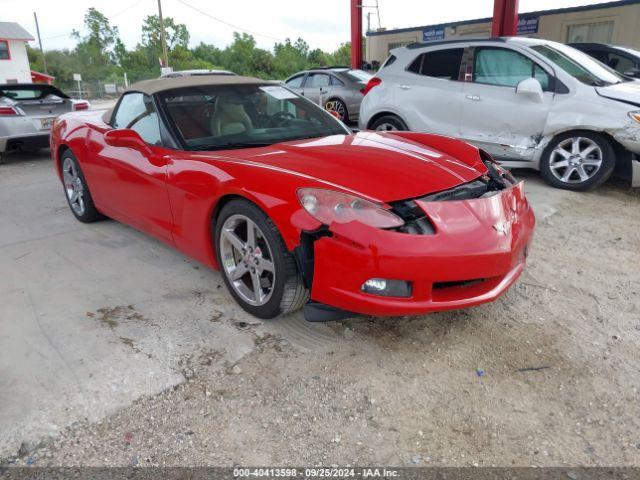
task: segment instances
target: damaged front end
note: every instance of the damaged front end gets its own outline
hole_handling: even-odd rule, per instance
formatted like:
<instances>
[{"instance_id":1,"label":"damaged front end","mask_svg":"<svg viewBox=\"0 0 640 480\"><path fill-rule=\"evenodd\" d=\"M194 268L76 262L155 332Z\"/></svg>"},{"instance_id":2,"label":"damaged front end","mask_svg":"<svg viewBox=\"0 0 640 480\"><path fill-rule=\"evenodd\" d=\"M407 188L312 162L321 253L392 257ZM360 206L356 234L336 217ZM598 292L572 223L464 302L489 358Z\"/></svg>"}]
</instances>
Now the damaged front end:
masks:
<instances>
[{"instance_id":1,"label":"damaged front end","mask_svg":"<svg viewBox=\"0 0 640 480\"><path fill-rule=\"evenodd\" d=\"M534 223L533 214L525 198L521 183L482 152L486 172L474 180L444 191L431 193L420 197L387 203L387 210L402 221L397 225L377 229L358 221L326 223L316 230L302 232L299 244L293 252L306 287L311 291L311 300L305 307L305 318L309 321L337 320L362 314L379 316L408 315L472 306L492 300L509 287L522 271Z\"/></svg>"}]
</instances>

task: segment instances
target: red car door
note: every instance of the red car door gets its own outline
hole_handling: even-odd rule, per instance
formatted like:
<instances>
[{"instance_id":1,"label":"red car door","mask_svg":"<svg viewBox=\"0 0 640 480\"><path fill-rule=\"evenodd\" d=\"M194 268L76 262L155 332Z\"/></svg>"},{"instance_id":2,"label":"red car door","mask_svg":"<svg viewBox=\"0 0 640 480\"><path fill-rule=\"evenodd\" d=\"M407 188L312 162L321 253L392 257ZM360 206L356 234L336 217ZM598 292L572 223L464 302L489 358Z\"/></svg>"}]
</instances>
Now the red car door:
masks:
<instances>
[{"instance_id":1,"label":"red car door","mask_svg":"<svg viewBox=\"0 0 640 480\"><path fill-rule=\"evenodd\" d=\"M101 188L105 212L119 220L169 243L173 243L171 232L173 223L166 185L167 169L170 159L157 144L161 144L159 119L151 97L138 92L131 92L124 95L113 114L112 125L115 129L128 128L136 131L149 146L148 151L144 152L134 148L121 146L111 146L105 143L98 153L108 168L102 177Z\"/></svg>"}]
</instances>

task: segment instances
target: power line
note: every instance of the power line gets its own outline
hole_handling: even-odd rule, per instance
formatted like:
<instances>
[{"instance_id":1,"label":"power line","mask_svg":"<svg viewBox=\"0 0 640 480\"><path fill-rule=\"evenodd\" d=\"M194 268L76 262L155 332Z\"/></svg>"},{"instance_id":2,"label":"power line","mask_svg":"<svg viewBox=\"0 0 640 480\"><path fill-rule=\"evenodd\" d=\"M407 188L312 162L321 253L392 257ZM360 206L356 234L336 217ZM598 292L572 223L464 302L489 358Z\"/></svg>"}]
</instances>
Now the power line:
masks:
<instances>
[{"instance_id":1,"label":"power line","mask_svg":"<svg viewBox=\"0 0 640 480\"><path fill-rule=\"evenodd\" d=\"M179 2L188 7L213 20L238 30L257 36L261 37L266 38L280 42L284 42L284 39L274 37L247 29L241 27L230 23L214 16L190 4L183 0L176 0Z\"/></svg>"},{"instance_id":2,"label":"power line","mask_svg":"<svg viewBox=\"0 0 640 480\"><path fill-rule=\"evenodd\" d=\"M111 14L111 18L114 18L131 9L136 7L138 5L143 1L145 0L138 0L136 1L128 7L112 15Z\"/></svg>"}]
</instances>

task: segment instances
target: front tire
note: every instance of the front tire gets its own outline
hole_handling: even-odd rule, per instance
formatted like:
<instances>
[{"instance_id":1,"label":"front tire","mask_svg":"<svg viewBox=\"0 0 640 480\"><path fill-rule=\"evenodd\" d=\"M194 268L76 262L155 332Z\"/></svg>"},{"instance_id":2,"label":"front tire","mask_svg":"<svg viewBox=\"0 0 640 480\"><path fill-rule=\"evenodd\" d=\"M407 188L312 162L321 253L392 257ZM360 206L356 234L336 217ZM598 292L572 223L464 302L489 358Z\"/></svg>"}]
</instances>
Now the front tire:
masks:
<instances>
[{"instance_id":1,"label":"front tire","mask_svg":"<svg viewBox=\"0 0 640 480\"><path fill-rule=\"evenodd\" d=\"M543 153L540 164L541 173L545 181L554 187L576 191L584 191L593 189L605 182L613 173L615 166L615 152L609 141L599 133L585 132L569 132L559 135L552 140Z\"/></svg>"},{"instance_id":2,"label":"front tire","mask_svg":"<svg viewBox=\"0 0 640 480\"><path fill-rule=\"evenodd\" d=\"M300 309L308 298L308 291L304 286L293 256L288 250L277 228L265 213L250 201L238 199L230 201L222 208L215 223L214 234L216 254L221 273L226 286L234 298L245 311L259 318L268 319Z\"/></svg>"},{"instance_id":3,"label":"front tire","mask_svg":"<svg viewBox=\"0 0 640 480\"><path fill-rule=\"evenodd\" d=\"M374 121L371 127L372 130L381 131L408 131L409 129L402 119L394 115L386 115L379 118Z\"/></svg>"},{"instance_id":4,"label":"front tire","mask_svg":"<svg viewBox=\"0 0 640 480\"><path fill-rule=\"evenodd\" d=\"M61 166L64 189L69 206L76 219L84 223L90 223L101 220L104 218L98 211L95 206L85 178L83 173L76 158L71 150L66 150L61 157Z\"/></svg>"}]
</instances>

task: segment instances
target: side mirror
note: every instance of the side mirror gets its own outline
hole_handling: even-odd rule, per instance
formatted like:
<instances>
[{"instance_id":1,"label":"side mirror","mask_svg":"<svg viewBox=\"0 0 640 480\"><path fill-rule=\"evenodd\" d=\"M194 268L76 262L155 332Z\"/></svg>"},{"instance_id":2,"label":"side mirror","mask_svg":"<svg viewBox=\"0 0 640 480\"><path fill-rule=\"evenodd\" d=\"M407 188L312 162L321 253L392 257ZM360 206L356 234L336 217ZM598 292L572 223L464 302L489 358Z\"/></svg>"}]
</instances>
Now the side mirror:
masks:
<instances>
[{"instance_id":1,"label":"side mirror","mask_svg":"<svg viewBox=\"0 0 640 480\"><path fill-rule=\"evenodd\" d=\"M540 82L536 79L534 77L525 79L518 83L516 90L516 94L527 96L533 101L538 103L542 102L543 98L543 91Z\"/></svg>"},{"instance_id":2,"label":"side mirror","mask_svg":"<svg viewBox=\"0 0 640 480\"><path fill-rule=\"evenodd\" d=\"M627 76L636 78L640 78L640 69L633 67L635 68L631 68L624 72L624 75Z\"/></svg>"},{"instance_id":3,"label":"side mirror","mask_svg":"<svg viewBox=\"0 0 640 480\"><path fill-rule=\"evenodd\" d=\"M131 129L114 129L105 133L104 138L105 141L109 146L130 148L138 151L146 155L151 154L151 149L144 141L136 131Z\"/></svg>"}]
</instances>

